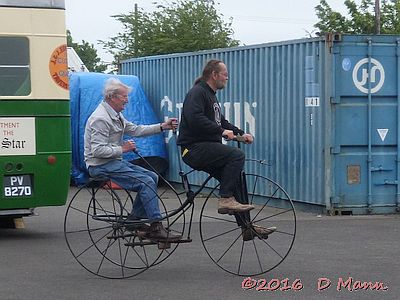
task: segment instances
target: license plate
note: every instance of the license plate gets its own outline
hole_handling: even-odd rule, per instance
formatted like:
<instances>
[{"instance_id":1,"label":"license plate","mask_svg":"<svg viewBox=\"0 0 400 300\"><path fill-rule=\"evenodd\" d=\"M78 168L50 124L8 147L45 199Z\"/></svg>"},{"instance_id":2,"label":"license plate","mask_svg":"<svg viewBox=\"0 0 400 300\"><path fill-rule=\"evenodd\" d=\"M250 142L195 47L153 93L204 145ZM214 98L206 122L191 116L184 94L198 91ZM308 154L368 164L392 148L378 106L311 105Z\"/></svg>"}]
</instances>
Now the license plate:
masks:
<instances>
[{"instance_id":1,"label":"license plate","mask_svg":"<svg viewBox=\"0 0 400 300\"><path fill-rule=\"evenodd\" d=\"M4 176L4 188L3 192L5 197L21 197L32 196L33 192L32 183L32 176L30 175L14 175L12 176Z\"/></svg>"}]
</instances>

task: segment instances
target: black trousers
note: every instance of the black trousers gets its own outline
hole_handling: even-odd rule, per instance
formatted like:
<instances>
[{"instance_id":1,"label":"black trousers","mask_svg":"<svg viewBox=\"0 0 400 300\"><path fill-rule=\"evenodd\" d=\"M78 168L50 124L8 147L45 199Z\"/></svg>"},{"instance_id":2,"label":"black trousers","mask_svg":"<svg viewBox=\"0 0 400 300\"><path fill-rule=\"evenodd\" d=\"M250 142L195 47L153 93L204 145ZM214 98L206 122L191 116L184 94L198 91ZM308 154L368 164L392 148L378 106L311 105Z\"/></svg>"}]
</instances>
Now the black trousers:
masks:
<instances>
[{"instance_id":1,"label":"black trousers","mask_svg":"<svg viewBox=\"0 0 400 300\"><path fill-rule=\"evenodd\" d=\"M242 195L241 184L241 178L245 160L245 154L238 148L226 145L216 142L202 142L181 147L183 161L195 170L205 171L220 182L220 188L219 193L220 197L229 197L234 196L237 201L243 204L247 204L247 199ZM238 225L243 226L250 221L250 216L249 212L235 214Z\"/></svg>"}]
</instances>

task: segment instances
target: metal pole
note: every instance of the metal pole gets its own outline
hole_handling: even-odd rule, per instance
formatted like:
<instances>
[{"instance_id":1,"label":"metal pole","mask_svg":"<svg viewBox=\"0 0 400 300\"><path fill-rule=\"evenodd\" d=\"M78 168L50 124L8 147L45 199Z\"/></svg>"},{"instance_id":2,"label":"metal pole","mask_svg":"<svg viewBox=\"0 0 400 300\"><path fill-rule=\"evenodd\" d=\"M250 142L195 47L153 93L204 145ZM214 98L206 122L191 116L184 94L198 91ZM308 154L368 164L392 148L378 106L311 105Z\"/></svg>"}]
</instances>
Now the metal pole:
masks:
<instances>
[{"instance_id":1,"label":"metal pole","mask_svg":"<svg viewBox=\"0 0 400 300\"><path fill-rule=\"evenodd\" d=\"M375 34L379 34L381 33L381 29L380 12L380 0L375 0Z\"/></svg>"},{"instance_id":2,"label":"metal pole","mask_svg":"<svg viewBox=\"0 0 400 300\"><path fill-rule=\"evenodd\" d=\"M138 21L139 23L138 16L138 5L136 2L134 5L134 40L134 57L138 57Z\"/></svg>"},{"instance_id":3,"label":"metal pole","mask_svg":"<svg viewBox=\"0 0 400 300\"><path fill-rule=\"evenodd\" d=\"M372 153L372 104L371 81L371 71L372 49L372 41L369 37L368 42L368 157L367 161L368 173L368 190L367 209L368 213L372 213L372 206L371 208L372 202L372 161L373 158Z\"/></svg>"}]
</instances>

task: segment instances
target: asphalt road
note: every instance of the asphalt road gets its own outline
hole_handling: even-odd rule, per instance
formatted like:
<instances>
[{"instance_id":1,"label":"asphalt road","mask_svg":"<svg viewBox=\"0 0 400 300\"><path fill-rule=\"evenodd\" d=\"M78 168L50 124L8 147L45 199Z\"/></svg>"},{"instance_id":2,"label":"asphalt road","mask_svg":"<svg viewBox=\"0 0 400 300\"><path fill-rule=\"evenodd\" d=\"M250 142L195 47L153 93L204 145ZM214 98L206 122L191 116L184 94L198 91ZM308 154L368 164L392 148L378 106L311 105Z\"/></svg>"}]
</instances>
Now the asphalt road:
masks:
<instances>
[{"instance_id":1,"label":"asphalt road","mask_svg":"<svg viewBox=\"0 0 400 300\"><path fill-rule=\"evenodd\" d=\"M202 247L198 233L198 223L194 224L193 242L181 245L166 261L134 277L126 279L106 279L100 278L84 270L71 256L64 239L63 224L66 207L37 208L38 216L24 218L25 229L0 229L0 299L142 299L164 299L298 299L400 299L400 215L378 216L322 216L306 213L298 213L296 241L292 250L283 263L273 270L263 275L248 279L236 276L227 273L218 268L209 258ZM367 283L364 290L359 282Z\"/></svg>"}]
</instances>

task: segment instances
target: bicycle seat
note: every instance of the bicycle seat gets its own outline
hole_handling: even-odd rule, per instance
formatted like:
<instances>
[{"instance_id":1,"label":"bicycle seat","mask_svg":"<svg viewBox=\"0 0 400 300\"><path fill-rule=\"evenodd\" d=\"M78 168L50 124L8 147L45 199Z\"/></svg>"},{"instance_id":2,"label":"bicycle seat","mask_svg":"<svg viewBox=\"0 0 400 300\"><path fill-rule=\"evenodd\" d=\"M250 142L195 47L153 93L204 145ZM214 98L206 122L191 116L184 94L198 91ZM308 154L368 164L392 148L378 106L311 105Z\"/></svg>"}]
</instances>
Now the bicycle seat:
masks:
<instances>
[{"instance_id":1,"label":"bicycle seat","mask_svg":"<svg viewBox=\"0 0 400 300\"><path fill-rule=\"evenodd\" d=\"M108 180L109 182L109 178L105 177L90 177L88 182L86 184L87 187L92 187L94 188L103 186Z\"/></svg>"}]
</instances>

